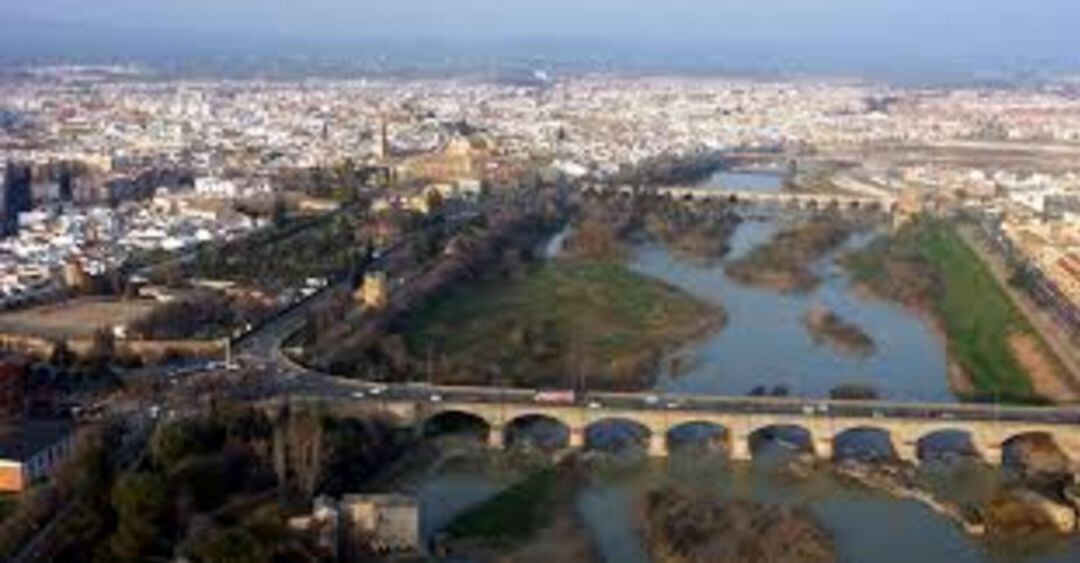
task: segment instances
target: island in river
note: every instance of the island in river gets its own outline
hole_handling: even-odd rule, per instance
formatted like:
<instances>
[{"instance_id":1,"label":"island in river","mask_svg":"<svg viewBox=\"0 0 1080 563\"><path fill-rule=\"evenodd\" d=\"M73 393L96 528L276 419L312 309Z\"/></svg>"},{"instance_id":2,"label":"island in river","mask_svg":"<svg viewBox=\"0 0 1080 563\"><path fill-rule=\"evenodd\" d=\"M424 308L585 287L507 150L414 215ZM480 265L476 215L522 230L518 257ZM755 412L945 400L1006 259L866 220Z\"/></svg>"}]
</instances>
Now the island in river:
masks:
<instances>
[{"instance_id":1,"label":"island in river","mask_svg":"<svg viewBox=\"0 0 1080 563\"><path fill-rule=\"evenodd\" d=\"M812 290L821 282L811 266L817 259L844 243L855 228L846 221L823 215L777 233L768 243L756 248L746 255L729 263L725 271L731 279L744 284L787 293L795 292L802 293Z\"/></svg>"},{"instance_id":2,"label":"island in river","mask_svg":"<svg viewBox=\"0 0 1080 563\"><path fill-rule=\"evenodd\" d=\"M411 357L431 359L433 379L446 384L487 384L494 380L510 386L574 388L580 383L572 378L587 373L589 389L641 390L650 387L663 354L723 325L723 309L686 294L665 283L644 276L615 261L561 260L531 266L524 275L511 279L486 279L457 287L409 315L403 333Z\"/></svg>"},{"instance_id":3,"label":"island in river","mask_svg":"<svg viewBox=\"0 0 1080 563\"><path fill-rule=\"evenodd\" d=\"M876 346L872 338L856 325L840 317L836 313L818 306L814 306L806 314L804 320L807 329L816 343L823 343L843 354L856 357L870 357L876 350Z\"/></svg>"},{"instance_id":4,"label":"island in river","mask_svg":"<svg viewBox=\"0 0 1080 563\"><path fill-rule=\"evenodd\" d=\"M781 563L829 563L836 560L829 536L811 512L803 507L770 505L743 499L724 499L719 496L668 485L648 492L640 504L639 517L650 550L656 560L669 563L748 563L762 561Z\"/></svg>"}]
</instances>

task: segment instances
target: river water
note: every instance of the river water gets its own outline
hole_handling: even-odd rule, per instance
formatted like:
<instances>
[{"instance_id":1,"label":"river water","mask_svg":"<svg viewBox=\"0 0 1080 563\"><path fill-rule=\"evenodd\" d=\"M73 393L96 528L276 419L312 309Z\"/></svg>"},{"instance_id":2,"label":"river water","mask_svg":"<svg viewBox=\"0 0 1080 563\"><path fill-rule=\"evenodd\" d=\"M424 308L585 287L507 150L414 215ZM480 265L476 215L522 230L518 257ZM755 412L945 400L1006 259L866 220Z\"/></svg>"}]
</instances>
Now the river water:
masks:
<instances>
[{"instance_id":1,"label":"river water","mask_svg":"<svg viewBox=\"0 0 1080 563\"><path fill-rule=\"evenodd\" d=\"M824 281L807 294L785 294L741 285L726 277L724 265L770 239L779 226L779 221L758 218L741 224L731 239L732 252L725 260L712 265L681 259L659 244L637 247L631 261L632 269L667 282L702 299L724 307L729 320L724 327L672 355L682 358L677 377L665 370L659 379L658 388L668 391L744 395L757 386L784 386L794 395L825 397L837 385L849 383L869 384L885 398L909 401L953 401L946 377L946 358L943 343L916 313L897 306L857 295L847 274L833 263L831 254L813 266ZM847 356L826 345L815 343L802 320L812 307L824 307L855 324L874 340L877 351L866 358ZM837 252L844 252L869 241L874 233L855 236Z\"/></svg>"},{"instance_id":2,"label":"river water","mask_svg":"<svg viewBox=\"0 0 1080 563\"><path fill-rule=\"evenodd\" d=\"M657 387L668 391L744 394L757 385L785 385L794 395L823 396L840 383L870 383L886 398L901 400L954 401L946 380L946 361L943 343L917 315L904 309L856 295L849 278L827 257L814 266L824 282L806 295L787 295L741 286L725 277L723 265L681 259L657 244L637 247L630 260L633 269L674 285L705 300L721 304L728 313L728 323L717 332L674 352L690 366L677 375L661 372ZM734 464L708 456L675 453L668 460L637 463L628 470L596 472L580 494L575 507L605 562L642 563L650 560L634 526L633 512L637 497L651 486L668 483L712 489L724 495L768 502L806 504L831 533L840 561L856 563L871 562L947 561L951 563L1013 561L1057 563L1080 561L1080 541L1072 539L1042 546L1033 554L993 548L965 534L959 527L915 501L893 499L884 494L842 483L825 471L804 480L781 479L759 465L769 463L769 455L751 464ZM417 478L402 489L417 496L422 506L422 533L429 539L464 509L496 493L519 476L494 461L483 468L473 464L459 471L451 466ZM807 309L821 304L857 325L874 339L878 352L865 359L849 358L813 342L801 320ZM778 218L744 222L734 236L730 261L766 241L781 226ZM993 469L977 468L958 474L931 466L923 471L935 478L939 488L960 495L976 481L996 478ZM720 173L705 183L745 189L779 189L779 176ZM854 237L842 251L867 242L874 233ZM551 247L561 246L562 236Z\"/></svg>"}]
</instances>

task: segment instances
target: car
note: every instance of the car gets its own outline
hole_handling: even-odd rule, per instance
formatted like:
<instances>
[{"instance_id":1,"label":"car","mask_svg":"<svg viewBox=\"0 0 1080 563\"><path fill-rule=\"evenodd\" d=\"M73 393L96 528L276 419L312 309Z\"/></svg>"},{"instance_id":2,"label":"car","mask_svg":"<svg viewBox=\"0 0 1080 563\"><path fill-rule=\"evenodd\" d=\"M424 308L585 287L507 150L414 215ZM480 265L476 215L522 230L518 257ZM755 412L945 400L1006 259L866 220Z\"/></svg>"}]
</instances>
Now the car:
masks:
<instances>
[{"instance_id":1,"label":"car","mask_svg":"<svg viewBox=\"0 0 1080 563\"><path fill-rule=\"evenodd\" d=\"M370 394L375 395L380 395L386 390L385 386L376 386L370 390Z\"/></svg>"},{"instance_id":2,"label":"car","mask_svg":"<svg viewBox=\"0 0 1080 563\"><path fill-rule=\"evenodd\" d=\"M811 416L815 414L815 410L813 406L811 405L805 405L803 406L802 407L802 412L804 415Z\"/></svg>"},{"instance_id":3,"label":"car","mask_svg":"<svg viewBox=\"0 0 1080 563\"><path fill-rule=\"evenodd\" d=\"M681 407L682 405L680 402L676 401L672 401L667 403L667 408L672 409L676 409Z\"/></svg>"},{"instance_id":4,"label":"car","mask_svg":"<svg viewBox=\"0 0 1080 563\"><path fill-rule=\"evenodd\" d=\"M599 402L593 401L588 403L588 405L587 405L589 409L597 409L601 408L601 404Z\"/></svg>"},{"instance_id":5,"label":"car","mask_svg":"<svg viewBox=\"0 0 1080 563\"><path fill-rule=\"evenodd\" d=\"M659 397L655 395L646 395L643 400L645 404L650 406L655 405L659 403Z\"/></svg>"},{"instance_id":6,"label":"car","mask_svg":"<svg viewBox=\"0 0 1080 563\"><path fill-rule=\"evenodd\" d=\"M437 394L434 394L430 396L430 401L435 403L443 401L442 400L442 396Z\"/></svg>"},{"instance_id":7,"label":"car","mask_svg":"<svg viewBox=\"0 0 1080 563\"><path fill-rule=\"evenodd\" d=\"M362 391L355 391L351 393L351 396L356 399L361 399L365 397L365 393Z\"/></svg>"}]
</instances>

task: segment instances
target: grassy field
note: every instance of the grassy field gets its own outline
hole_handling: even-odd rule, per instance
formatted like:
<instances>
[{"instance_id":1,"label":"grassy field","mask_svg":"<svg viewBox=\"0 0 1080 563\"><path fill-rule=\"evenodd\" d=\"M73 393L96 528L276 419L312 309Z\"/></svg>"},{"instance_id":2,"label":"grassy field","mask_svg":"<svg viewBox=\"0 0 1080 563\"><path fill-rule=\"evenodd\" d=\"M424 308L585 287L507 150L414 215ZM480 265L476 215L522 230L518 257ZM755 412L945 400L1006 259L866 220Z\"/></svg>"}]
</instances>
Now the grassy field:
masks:
<instances>
[{"instance_id":1,"label":"grassy field","mask_svg":"<svg viewBox=\"0 0 1080 563\"><path fill-rule=\"evenodd\" d=\"M130 325L148 316L157 306L156 302L149 300L129 300L105 297L87 297L0 314L0 332L6 332L38 336L45 338L90 338L101 328L111 329L114 325Z\"/></svg>"},{"instance_id":2,"label":"grassy field","mask_svg":"<svg viewBox=\"0 0 1080 563\"><path fill-rule=\"evenodd\" d=\"M856 278L881 295L908 304L930 309L936 314L946 334L950 356L967 373L981 398L1024 401L1033 399L1031 382L1009 348L1008 339L1014 333L1033 334L1033 329L1017 310L983 263L961 238L952 225L938 221L925 220L906 228L890 239L870 246L847 261Z\"/></svg>"},{"instance_id":3,"label":"grassy field","mask_svg":"<svg viewBox=\"0 0 1080 563\"><path fill-rule=\"evenodd\" d=\"M695 337L722 321L722 312L667 285L637 274L619 263L570 261L534 266L523 277L491 279L464 285L413 313L406 323L405 338L409 353L415 358L430 358L437 367L439 380L454 383L489 383L497 377L507 384L529 387L550 386L565 387L574 385L576 373L586 374L589 388L639 388L646 384L660 355L667 349Z\"/></svg>"}]
</instances>

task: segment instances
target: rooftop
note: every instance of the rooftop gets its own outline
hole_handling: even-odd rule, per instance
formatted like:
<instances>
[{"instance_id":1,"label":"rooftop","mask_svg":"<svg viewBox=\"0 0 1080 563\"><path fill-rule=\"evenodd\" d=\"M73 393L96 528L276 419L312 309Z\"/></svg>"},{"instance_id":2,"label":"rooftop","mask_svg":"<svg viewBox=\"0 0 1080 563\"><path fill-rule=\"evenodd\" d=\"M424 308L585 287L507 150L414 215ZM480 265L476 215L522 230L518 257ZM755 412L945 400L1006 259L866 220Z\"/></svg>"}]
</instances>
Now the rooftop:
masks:
<instances>
[{"instance_id":1,"label":"rooftop","mask_svg":"<svg viewBox=\"0 0 1080 563\"><path fill-rule=\"evenodd\" d=\"M17 461L25 461L32 457L39 452L55 444L70 435L74 429L71 421L61 420L30 420L28 421L10 421L0 424L0 460Z\"/></svg>"}]
</instances>

